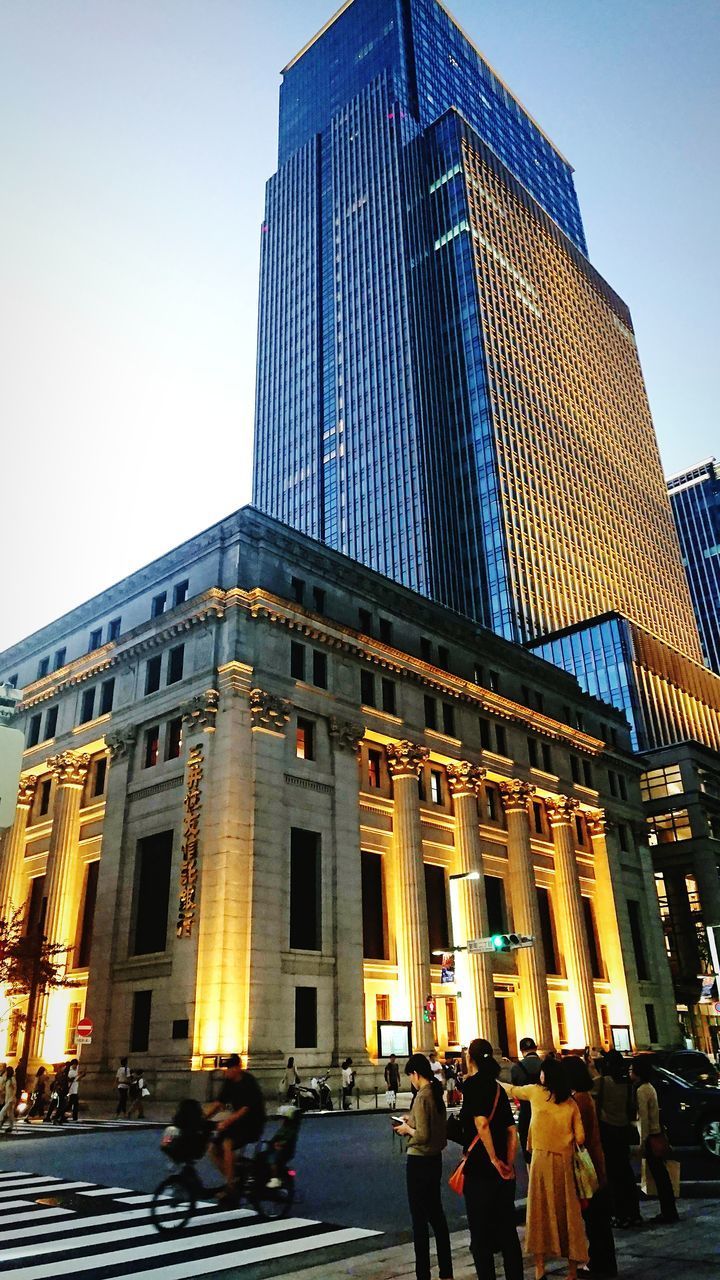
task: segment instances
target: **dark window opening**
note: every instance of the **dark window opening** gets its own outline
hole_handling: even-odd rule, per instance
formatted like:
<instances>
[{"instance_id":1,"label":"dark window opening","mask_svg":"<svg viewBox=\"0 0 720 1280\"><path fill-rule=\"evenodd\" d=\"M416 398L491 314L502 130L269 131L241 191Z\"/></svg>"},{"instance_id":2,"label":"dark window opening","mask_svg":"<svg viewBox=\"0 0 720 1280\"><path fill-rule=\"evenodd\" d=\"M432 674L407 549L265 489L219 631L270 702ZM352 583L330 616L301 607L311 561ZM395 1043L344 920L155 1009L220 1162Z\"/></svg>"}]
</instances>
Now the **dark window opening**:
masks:
<instances>
[{"instance_id":1,"label":"dark window opening","mask_svg":"<svg viewBox=\"0 0 720 1280\"><path fill-rule=\"evenodd\" d=\"M91 631L88 644L88 653L92 652L100 647L102 642L102 628L98 628Z\"/></svg>"},{"instance_id":2,"label":"dark window opening","mask_svg":"<svg viewBox=\"0 0 720 1280\"><path fill-rule=\"evenodd\" d=\"M588 897L583 896L582 903L592 974L593 978L602 979L604 976L594 911L592 900Z\"/></svg>"},{"instance_id":3,"label":"dark window opening","mask_svg":"<svg viewBox=\"0 0 720 1280\"><path fill-rule=\"evenodd\" d=\"M391 621L384 617L380 617L379 622L379 627L380 639L386 644L391 645L393 640L393 626Z\"/></svg>"},{"instance_id":4,"label":"dark window opening","mask_svg":"<svg viewBox=\"0 0 720 1280\"><path fill-rule=\"evenodd\" d=\"M546 972L555 975L560 973L558 957L555 941L555 935L553 925L552 906L549 891L543 887L538 887L537 890L542 942Z\"/></svg>"},{"instance_id":5,"label":"dark window opening","mask_svg":"<svg viewBox=\"0 0 720 1280\"><path fill-rule=\"evenodd\" d=\"M488 682L490 690L495 692L499 692L500 686L500 676L498 672L494 670L489 670Z\"/></svg>"},{"instance_id":6,"label":"dark window opening","mask_svg":"<svg viewBox=\"0 0 720 1280\"><path fill-rule=\"evenodd\" d=\"M52 784L51 779L44 779L41 785L39 803L39 815L43 816L47 815L49 808Z\"/></svg>"},{"instance_id":7,"label":"dark window opening","mask_svg":"<svg viewBox=\"0 0 720 1280\"><path fill-rule=\"evenodd\" d=\"M39 742L40 738L41 723L42 717L41 713L37 713L31 717L29 722L26 742L28 748L34 747Z\"/></svg>"},{"instance_id":8,"label":"dark window opening","mask_svg":"<svg viewBox=\"0 0 720 1280\"><path fill-rule=\"evenodd\" d=\"M439 805L444 804L442 773L436 770L430 770L430 793L432 802Z\"/></svg>"},{"instance_id":9,"label":"dark window opening","mask_svg":"<svg viewBox=\"0 0 720 1280\"><path fill-rule=\"evenodd\" d=\"M182 749L183 736L182 731L182 717L177 717L170 721L167 726L166 733L166 739L165 756L166 760L176 759L180 757Z\"/></svg>"},{"instance_id":10,"label":"dark window opening","mask_svg":"<svg viewBox=\"0 0 720 1280\"><path fill-rule=\"evenodd\" d=\"M499 755L507 756L507 740L505 727L497 723L495 727L496 741L496 749Z\"/></svg>"},{"instance_id":11,"label":"dark window opening","mask_svg":"<svg viewBox=\"0 0 720 1280\"><path fill-rule=\"evenodd\" d=\"M107 757L101 757L96 761L93 779L93 797L97 797L104 794L107 774Z\"/></svg>"},{"instance_id":12,"label":"dark window opening","mask_svg":"<svg viewBox=\"0 0 720 1280\"><path fill-rule=\"evenodd\" d=\"M181 681L183 677L184 661L184 645L174 646L170 651L168 665L167 686Z\"/></svg>"},{"instance_id":13,"label":"dark window opening","mask_svg":"<svg viewBox=\"0 0 720 1280\"><path fill-rule=\"evenodd\" d=\"M32 878L28 897L25 921L25 933L29 934L42 929L46 914L45 875Z\"/></svg>"},{"instance_id":14,"label":"dark window opening","mask_svg":"<svg viewBox=\"0 0 720 1280\"><path fill-rule=\"evenodd\" d=\"M295 1048L317 1048L317 987L295 987Z\"/></svg>"},{"instance_id":15,"label":"dark window opening","mask_svg":"<svg viewBox=\"0 0 720 1280\"><path fill-rule=\"evenodd\" d=\"M82 695L79 723L83 724L92 720L94 716L95 692L94 687L84 691Z\"/></svg>"},{"instance_id":16,"label":"dark window opening","mask_svg":"<svg viewBox=\"0 0 720 1280\"><path fill-rule=\"evenodd\" d=\"M425 726L432 730L436 730L437 726L437 706L436 701L433 697L425 695L424 700L424 710Z\"/></svg>"},{"instance_id":17,"label":"dark window opening","mask_svg":"<svg viewBox=\"0 0 720 1280\"><path fill-rule=\"evenodd\" d=\"M375 681L373 673L364 670L360 672L361 694L361 703L371 707L375 707Z\"/></svg>"},{"instance_id":18,"label":"dark window opening","mask_svg":"<svg viewBox=\"0 0 720 1280\"><path fill-rule=\"evenodd\" d=\"M118 639L120 635L121 625L121 618L117 617L109 622L108 627L108 635L107 637L108 641L114 641Z\"/></svg>"},{"instance_id":19,"label":"dark window opening","mask_svg":"<svg viewBox=\"0 0 720 1280\"><path fill-rule=\"evenodd\" d=\"M158 763L159 743L159 726L155 725L145 731L145 743L143 763L144 768L154 767Z\"/></svg>"},{"instance_id":20,"label":"dark window opening","mask_svg":"<svg viewBox=\"0 0 720 1280\"><path fill-rule=\"evenodd\" d=\"M646 1017L648 1026L649 1039L652 1044L659 1044L658 1029L654 1005L648 1002L645 1006Z\"/></svg>"},{"instance_id":21,"label":"dark window opening","mask_svg":"<svg viewBox=\"0 0 720 1280\"><path fill-rule=\"evenodd\" d=\"M593 788L593 777L591 763L587 760L583 758L582 765L584 784L587 788Z\"/></svg>"},{"instance_id":22,"label":"dark window opening","mask_svg":"<svg viewBox=\"0 0 720 1280\"><path fill-rule=\"evenodd\" d=\"M148 660L146 667L145 692L146 695L156 692L160 688L161 666L162 658L160 654Z\"/></svg>"},{"instance_id":23,"label":"dark window opening","mask_svg":"<svg viewBox=\"0 0 720 1280\"><path fill-rule=\"evenodd\" d=\"M552 753L550 745L544 742L541 745L543 768L546 772L551 773L553 772L553 766Z\"/></svg>"},{"instance_id":24,"label":"dark window opening","mask_svg":"<svg viewBox=\"0 0 720 1280\"><path fill-rule=\"evenodd\" d=\"M305 676L305 647L302 643L292 640L290 654L290 674L294 679L304 680Z\"/></svg>"},{"instance_id":25,"label":"dark window opening","mask_svg":"<svg viewBox=\"0 0 720 1280\"><path fill-rule=\"evenodd\" d=\"M643 981L648 980L648 968L643 939L643 930L641 917L640 904L638 900L628 899L627 904L633 948L639 980Z\"/></svg>"},{"instance_id":26,"label":"dark window opening","mask_svg":"<svg viewBox=\"0 0 720 1280\"><path fill-rule=\"evenodd\" d=\"M620 797L623 801L627 801L627 787L626 778L622 775L618 775L618 779L619 787Z\"/></svg>"},{"instance_id":27,"label":"dark window opening","mask_svg":"<svg viewBox=\"0 0 720 1280\"><path fill-rule=\"evenodd\" d=\"M290 948L321 951L321 838L319 833L298 828L291 828L290 869Z\"/></svg>"},{"instance_id":28,"label":"dark window opening","mask_svg":"<svg viewBox=\"0 0 720 1280\"><path fill-rule=\"evenodd\" d=\"M445 670L449 670L450 664L449 651L446 646L438 645L438 666Z\"/></svg>"},{"instance_id":29,"label":"dark window opening","mask_svg":"<svg viewBox=\"0 0 720 1280\"><path fill-rule=\"evenodd\" d=\"M152 600L151 609L151 618L156 618L162 615L165 610L167 598L167 592L163 591L155 596Z\"/></svg>"},{"instance_id":30,"label":"dark window opening","mask_svg":"<svg viewBox=\"0 0 720 1280\"><path fill-rule=\"evenodd\" d=\"M115 680L112 678L105 681L101 684L100 713L102 715L110 713L112 711L114 696Z\"/></svg>"},{"instance_id":31,"label":"dark window opening","mask_svg":"<svg viewBox=\"0 0 720 1280\"><path fill-rule=\"evenodd\" d=\"M380 787L381 783L381 768L382 756L380 751L372 749L368 749L368 783L371 788L376 789Z\"/></svg>"},{"instance_id":32,"label":"dark window opening","mask_svg":"<svg viewBox=\"0 0 720 1280\"><path fill-rule=\"evenodd\" d=\"M490 728L490 723L482 717L479 717L479 732L481 749L489 750L491 745Z\"/></svg>"},{"instance_id":33,"label":"dark window opening","mask_svg":"<svg viewBox=\"0 0 720 1280\"><path fill-rule=\"evenodd\" d=\"M485 875L484 879L488 917L488 923L491 934L506 932L506 910L504 884L502 878L489 875Z\"/></svg>"},{"instance_id":34,"label":"dark window opening","mask_svg":"<svg viewBox=\"0 0 720 1280\"><path fill-rule=\"evenodd\" d=\"M56 651L54 658L54 670L58 670L65 665L66 657L66 647L62 647Z\"/></svg>"},{"instance_id":35,"label":"dark window opening","mask_svg":"<svg viewBox=\"0 0 720 1280\"><path fill-rule=\"evenodd\" d=\"M151 989L133 992L133 1001L130 1042L129 1049L131 1053L146 1053L149 1048L149 1040L152 994Z\"/></svg>"},{"instance_id":36,"label":"dark window opening","mask_svg":"<svg viewBox=\"0 0 720 1280\"><path fill-rule=\"evenodd\" d=\"M44 657L38 662L37 679L40 679L47 675L49 670L49 657Z\"/></svg>"},{"instance_id":37,"label":"dark window opening","mask_svg":"<svg viewBox=\"0 0 720 1280\"><path fill-rule=\"evenodd\" d=\"M327 656L323 651L313 650L313 684L318 687L323 688L327 688Z\"/></svg>"},{"instance_id":38,"label":"dark window opening","mask_svg":"<svg viewBox=\"0 0 720 1280\"><path fill-rule=\"evenodd\" d=\"M432 660L432 643L426 636L420 636L420 650L422 659L429 662Z\"/></svg>"},{"instance_id":39,"label":"dark window opening","mask_svg":"<svg viewBox=\"0 0 720 1280\"><path fill-rule=\"evenodd\" d=\"M296 755L298 759L315 760L315 727L314 722L309 720L298 717L296 731Z\"/></svg>"},{"instance_id":40,"label":"dark window opening","mask_svg":"<svg viewBox=\"0 0 720 1280\"><path fill-rule=\"evenodd\" d=\"M359 630L365 634L372 635L373 627L372 612L364 608L358 608Z\"/></svg>"},{"instance_id":41,"label":"dark window opening","mask_svg":"<svg viewBox=\"0 0 720 1280\"><path fill-rule=\"evenodd\" d=\"M314 586L313 589L313 600L314 608L317 613L323 614L325 611L326 593L324 589Z\"/></svg>"},{"instance_id":42,"label":"dark window opening","mask_svg":"<svg viewBox=\"0 0 720 1280\"><path fill-rule=\"evenodd\" d=\"M455 736L455 709L452 703L442 702L443 730L446 735L451 736Z\"/></svg>"},{"instance_id":43,"label":"dark window opening","mask_svg":"<svg viewBox=\"0 0 720 1280\"><path fill-rule=\"evenodd\" d=\"M444 867L426 863L424 866L429 940L430 953L437 950L446 951L450 946L447 901L447 881Z\"/></svg>"},{"instance_id":44,"label":"dark window opening","mask_svg":"<svg viewBox=\"0 0 720 1280\"><path fill-rule=\"evenodd\" d=\"M91 954L95 909L96 905L100 861L96 860L88 864L86 869L77 953L77 967L85 968L89 966Z\"/></svg>"},{"instance_id":45,"label":"dark window opening","mask_svg":"<svg viewBox=\"0 0 720 1280\"><path fill-rule=\"evenodd\" d=\"M570 762L572 781L576 784L580 782L580 770L579 761L576 756L570 755Z\"/></svg>"},{"instance_id":46,"label":"dark window opening","mask_svg":"<svg viewBox=\"0 0 720 1280\"><path fill-rule=\"evenodd\" d=\"M382 699L382 708L384 712L395 715L396 710L396 688L393 680L383 677L381 681Z\"/></svg>"},{"instance_id":47,"label":"dark window opening","mask_svg":"<svg viewBox=\"0 0 720 1280\"><path fill-rule=\"evenodd\" d=\"M138 842L136 906L133 946L133 954L137 955L164 952L166 948L173 833L168 831L143 838Z\"/></svg>"},{"instance_id":48,"label":"dark window opening","mask_svg":"<svg viewBox=\"0 0 720 1280\"><path fill-rule=\"evenodd\" d=\"M383 855L374 852L362 851L361 856L362 890L363 948L364 957L370 959L387 959L386 949L383 890Z\"/></svg>"},{"instance_id":49,"label":"dark window opening","mask_svg":"<svg viewBox=\"0 0 720 1280\"><path fill-rule=\"evenodd\" d=\"M185 1018L183 1019L176 1019L172 1021L172 1027L171 1038L174 1040L183 1040L189 1038L189 1019Z\"/></svg>"},{"instance_id":50,"label":"dark window opening","mask_svg":"<svg viewBox=\"0 0 720 1280\"><path fill-rule=\"evenodd\" d=\"M527 739L529 763L531 767L536 768L538 765L538 742L533 738L530 737Z\"/></svg>"},{"instance_id":51,"label":"dark window opening","mask_svg":"<svg viewBox=\"0 0 720 1280\"><path fill-rule=\"evenodd\" d=\"M585 842L584 826L582 817L576 814L575 819L575 827L577 843L582 846Z\"/></svg>"},{"instance_id":52,"label":"dark window opening","mask_svg":"<svg viewBox=\"0 0 720 1280\"><path fill-rule=\"evenodd\" d=\"M54 706L48 710L46 714L45 731L44 736L46 740L54 737L56 732L58 716L58 706Z\"/></svg>"},{"instance_id":53,"label":"dark window opening","mask_svg":"<svg viewBox=\"0 0 720 1280\"><path fill-rule=\"evenodd\" d=\"M542 802L534 801L532 806L534 830L537 835L542 835L544 830L543 819L543 814L544 810Z\"/></svg>"},{"instance_id":54,"label":"dark window opening","mask_svg":"<svg viewBox=\"0 0 720 1280\"><path fill-rule=\"evenodd\" d=\"M498 803L498 795L496 789L488 783L485 788L486 815L489 820L494 821L498 821L499 806Z\"/></svg>"},{"instance_id":55,"label":"dark window opening","mask_svg":"<svg viewBox=\"0 0 720 1280\"><path fill-rule=\"evenodd\" d=\"M296 576L291 576L291 585L293 600L297 603L302 604L304 600L305 584L304 580Z\"/></svg>"},{"instance_id":56,"label":"dark window opening","mask_svg":"<svg viewBox=\"0 0 720 1280\"><path fill-rule=\"evenodd\" d=\"M174 585L173 592L173 607L176 607L187 600L189 588L189 580L186 579Z\"/></svg>"}]
</instances>

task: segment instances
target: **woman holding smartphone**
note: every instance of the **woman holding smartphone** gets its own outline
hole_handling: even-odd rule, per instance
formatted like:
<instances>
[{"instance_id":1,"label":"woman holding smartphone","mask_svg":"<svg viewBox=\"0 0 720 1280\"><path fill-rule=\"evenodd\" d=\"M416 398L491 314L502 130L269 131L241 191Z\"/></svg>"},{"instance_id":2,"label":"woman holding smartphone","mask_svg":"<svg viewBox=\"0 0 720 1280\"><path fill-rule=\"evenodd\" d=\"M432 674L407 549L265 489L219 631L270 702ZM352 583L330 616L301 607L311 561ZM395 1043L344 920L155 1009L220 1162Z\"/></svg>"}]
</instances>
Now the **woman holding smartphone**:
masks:
<instances>
[{"instance_id":1,"label":"woman holding smartphone","mask_svg":"<svg viewBox=\"0 0 720 1280\"><path fill-rule=\"evenodd\" d=\"M399 1125L393 1121L396 1132L407 1137L407 1190L412 1223L416 1268L416 1280L431 1280L429 1225L434 1231L441 1280L453 1280L453 1273L449 1231L441 1200L442 1152L447 1144L446 1111L442 1086L434 1077L430 1062L425 1055L416 1052L408 1061L405 1072L416 1092L410 1112Z\"/></svg>"}]
</instances>

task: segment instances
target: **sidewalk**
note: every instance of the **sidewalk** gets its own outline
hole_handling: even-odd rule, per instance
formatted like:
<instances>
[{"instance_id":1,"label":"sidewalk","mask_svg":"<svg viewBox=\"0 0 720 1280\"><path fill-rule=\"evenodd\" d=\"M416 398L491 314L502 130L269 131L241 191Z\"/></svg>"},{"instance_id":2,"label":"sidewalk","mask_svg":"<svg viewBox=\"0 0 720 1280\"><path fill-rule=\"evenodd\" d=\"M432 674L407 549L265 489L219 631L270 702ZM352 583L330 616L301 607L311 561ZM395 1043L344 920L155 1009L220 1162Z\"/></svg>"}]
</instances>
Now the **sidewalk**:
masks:
<instances>
[{"instance_id":1,"label":"sidewalk","mask_svg":"<svg viewBox=\"0 0 720 1280\"><path fill-rule=\"evenodd\" d=\"M674 1227L648 1228L639 1232L616 1232L616 1246L620 1277L635 1280L656 1280L659 1274L670 1280L717 1280L720 1275L720 1248L717 1201L683 1201L679 1204L682 1222ZM400 1245L274 1277L274 1280L338 1280L341 1276L359 1280L414 1280L415 1274L412 1245ZM476 1273L468 1254L469 1237L466 1231L451 1236L455 1267L455 1280L476 1280ZM566 1276L566 1263L550 1262L548 1276ZM526 1261L526 1280L532 1280L534 1269L531 1262ZM658 1209L655 1201L646 1207L654 1213ZM498 1257L498 1270L502 1274L502 1263Z\"/></svg>"}]
</instances>

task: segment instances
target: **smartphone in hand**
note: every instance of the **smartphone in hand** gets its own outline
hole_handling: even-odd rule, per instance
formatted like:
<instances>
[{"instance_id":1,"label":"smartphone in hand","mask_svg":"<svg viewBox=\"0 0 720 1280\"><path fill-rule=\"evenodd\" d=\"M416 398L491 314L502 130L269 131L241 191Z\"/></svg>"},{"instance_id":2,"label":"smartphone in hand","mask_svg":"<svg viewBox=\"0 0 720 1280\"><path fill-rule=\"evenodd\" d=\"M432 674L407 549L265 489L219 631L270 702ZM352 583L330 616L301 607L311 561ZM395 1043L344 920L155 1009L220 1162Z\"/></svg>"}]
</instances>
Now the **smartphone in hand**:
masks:
<instances>
[{"instance_id":1,"label":"smartphone in hand","mask_svg":"<svg viewBox=\"0 0 720 1280\"><path fill-rule=\"evenodd\" d=\"M404 1123L404 1118L397 1116L391 1116L391 1123L394 1128L399 1126Z\"/></svg>"}]
</instances>

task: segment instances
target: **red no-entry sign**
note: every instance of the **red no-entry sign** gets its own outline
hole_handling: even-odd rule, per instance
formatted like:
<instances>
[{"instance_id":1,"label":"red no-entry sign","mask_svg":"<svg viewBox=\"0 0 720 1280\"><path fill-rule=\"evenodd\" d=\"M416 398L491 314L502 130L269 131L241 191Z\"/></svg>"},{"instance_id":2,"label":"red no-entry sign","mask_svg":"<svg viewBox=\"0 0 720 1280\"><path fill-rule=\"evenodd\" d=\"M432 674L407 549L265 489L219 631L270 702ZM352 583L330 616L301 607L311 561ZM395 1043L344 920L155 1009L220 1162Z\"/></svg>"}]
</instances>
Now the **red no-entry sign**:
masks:
<instances>
[{"instance_id":1,"label":"red no-entry sign","mask_svg":"<svg viewBox=\"0 0 720 1280\"><path fill-rule=\"evenodd\" d=\"M85 1017L79 1021L76 1028L77 1035L81 1037L91 1037L93 1030L93 1022L91 1018Z\"/></svg>"}]
</instances>

